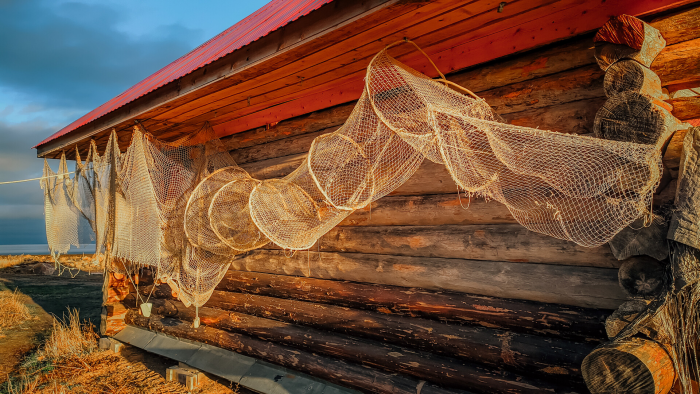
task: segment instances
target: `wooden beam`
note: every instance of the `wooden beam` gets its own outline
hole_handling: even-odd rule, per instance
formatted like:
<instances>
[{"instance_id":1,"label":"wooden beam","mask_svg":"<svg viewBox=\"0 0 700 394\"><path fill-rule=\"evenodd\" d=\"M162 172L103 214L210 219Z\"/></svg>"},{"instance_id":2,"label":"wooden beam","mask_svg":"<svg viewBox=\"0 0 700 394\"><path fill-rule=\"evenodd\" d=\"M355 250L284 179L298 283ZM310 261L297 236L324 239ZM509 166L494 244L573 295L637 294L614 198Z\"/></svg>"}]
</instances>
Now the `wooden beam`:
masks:
<instances>
[{"instance_id":1,"label":"wooden beam","mask_svg":"<svg viewBox=\"0 0 700 394\"><path fill-rule=\"evenodd\" d=\"M415 226L458 225L479 224L496 224L517 223L505 206L497 202L474 197L470 198L463 195L459 196L455 194L439 194L435 195L409 196L386 196L355 212L345 219L339 226L402 226L406 225Z\"/></svg>"},{"instance_id":2,"label":"wooden beam","mask_svg":"<svg viewBox=\"0 0 700 394\"><path fill-rule=\"evenodd\" d=\"M128 312L125 319L128 324L185 339L207 343L225 349L233 351L311 375L343 386L357 389L367 393L398 394L415 394L420 381L405 376L385 373L376 369L347 362L334 358L322 356L240 334L232 333L204 326L194 330L191 323L176 319L153 315L149 318L143 317L133 310ZM428 383L422 386L422 394L468 394L461 390L447 389Z\"/></svg>"},{"instance_id":3,"label":"wooden beam","mask_svg":"<svg viewBox=\"0 0 700 394\"><path fill-rule=\"evenodd\" d=\"M583 247L569 241L560 240L528 230L519 224L490 225L391 226L381 226L335 227L319 240L320 251L328 252L359 253L460 259L467 256L474 260L505 261L613 268L619 267L620 263L612 254L606 245L595 248Z\"/></svg>"},{"instance_id":4,"label":"wooden beam","mask_svg":"<svg viewBox=\"0 0 700 394\"><path fill-rule=\"evenodd\" d=\"M506 328L513 331L535 333L542 335L572 338L593 342L605 338L603 323L608 313L604 310L594 309L584 309L553 304L537 303L449 292L437 292L424 289L329 280L252 272L229 270L216 289L280 298L287 298L375 311L392 315L399 315L470 324L493 328Z\"/></svg>"},{"instance_id":5,"label":"wooden beam","mask_svg":"<svg viewBox=\"0 0 700 394\"><path fill-rule=\"evenodd\" d=\"M412 349L401 341L379 339L388 335L363 337L352 336L357 326L370 326L373 322L373 316L360 320L353 316L346 325L354 328L346 331L348 335L330 330L322 323L347 317L345 313L338 315L329 315L333 310L326 310L315 314L320 320L312 327L296 324L302 319L275 321L276 314L253 315L238 311L241 307L236 303L232 310L207 307L199 308L198 315L202 323L209 327L256 337L268 341L289 346L392 372L401 373L445 387L476 389L482 388L473 382L486 380L493 375L503 375L504 380L514 380L541 387L542 383L527 377L514 375L504 372L509 369L518 369L532 376L559 380L566 379L568 383L583 382L580 373L580 362L596 346L564 341L553 341L533 336L527 337L534 342L522 347L523 335L507 332L496 338L488 338L480 330L468 338L475 343L469 347L470 356L480 361L495 357L501 365L490 373L486 373L484 368L464 361L467 357L456 358L430 353L432 349L420 350ZM172 316L185 321L193 321L197 315L193 307L187 308L179 301L154 299L153 304L155 314ZM311 304L304 308L297 301L290 311L305 310L318 307ZM439 331L433 334L437 337L448 335ZM502 351L504 340L510 352ZM423 323L413 320L412 328ZM383 326L382 331L390 331L392 327ZM248 304L246 308L251 310L255 307ZM452 338L444 342L458 342ZM444 332L445 326L436 326ZM251 300L253 305L258 306L256 300ZM285 304L293 301L281 300ZM496 390L501 387L491 387ZM273 303L278 300L270 299Z\"/></svg>"},{"instance_id":6,"label":"wooden beam","mask_svg":"<svg viewBox=\"0 0 700 394\"><path fill-rule=\"evenodd\" d=\"M359 282L408 287L416 287L439 291L451 291L496 297L552 303L592 308L615 309L627 298L618 285L617 269L503 262L382 255L376 254L298 252L290 258L283 251L259 250L233 260L232 267L236 270Z\"/></svg>"}]
</instances>

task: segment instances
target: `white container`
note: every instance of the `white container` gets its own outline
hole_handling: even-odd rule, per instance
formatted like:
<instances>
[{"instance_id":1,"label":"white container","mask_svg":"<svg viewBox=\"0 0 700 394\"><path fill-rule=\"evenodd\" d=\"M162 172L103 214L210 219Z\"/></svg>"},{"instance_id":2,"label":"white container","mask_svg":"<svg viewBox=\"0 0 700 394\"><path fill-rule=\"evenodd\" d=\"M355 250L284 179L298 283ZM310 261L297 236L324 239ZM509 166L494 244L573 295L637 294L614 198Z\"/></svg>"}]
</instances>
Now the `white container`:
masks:
<instances>
[{"instance_id":1,"label":"white container","mask_svg":"<svg viewBox=\"0 0 700 394\"><path fill-rule=\"evenodd\" d=\"M140 306L142 314L145 317L150 317L152 308L152 303L144 303L140 305Z\"/></svg>"}]
</instances>

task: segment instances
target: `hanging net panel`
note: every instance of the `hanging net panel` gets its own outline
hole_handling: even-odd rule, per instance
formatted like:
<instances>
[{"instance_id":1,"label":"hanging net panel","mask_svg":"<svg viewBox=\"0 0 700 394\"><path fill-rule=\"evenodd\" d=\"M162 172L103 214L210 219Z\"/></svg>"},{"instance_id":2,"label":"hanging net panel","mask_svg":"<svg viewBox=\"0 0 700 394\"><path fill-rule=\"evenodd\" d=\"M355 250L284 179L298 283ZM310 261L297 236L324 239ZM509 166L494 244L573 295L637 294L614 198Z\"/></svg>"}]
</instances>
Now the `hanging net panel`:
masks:
<instances>
[{"instance_id":1,"label":"hanging net panel","mask_svg":"<svg viewBox=\"0 0 700 394\"><path fill-rule=\"evenodd\" d=\"M64 254L77 240L78 220L88 221L96 233L97 254L108 253L112 258L154 268L157 280L170 283L185 304L203 305L224 275L234 255L262 247L271 242L284 249L309 249L319 238L355 211L394 191L412 177L425 159L445 165L460 190L505 204L518 222L528 229L589 247L600 246L649 210L661 173L660 146L605 140L508 125L501 121L484 100L443 78L434 80L400 63L388 54L389 47L376 55L368 66L363 94L347 121L337 131L315 138L305 161L289 175L280 179L255 180L236 164L208 125L200 131L173 142L162 142L136 126L128 150L120 154L115 133L110 137L106 151L101 157L93 145L85 162L78 161L75 178L54 174L46 164L43 186L45 192L47 235L52 251ZM64 156L58 174L67 171Z\"/></svg>"}]
</instances>

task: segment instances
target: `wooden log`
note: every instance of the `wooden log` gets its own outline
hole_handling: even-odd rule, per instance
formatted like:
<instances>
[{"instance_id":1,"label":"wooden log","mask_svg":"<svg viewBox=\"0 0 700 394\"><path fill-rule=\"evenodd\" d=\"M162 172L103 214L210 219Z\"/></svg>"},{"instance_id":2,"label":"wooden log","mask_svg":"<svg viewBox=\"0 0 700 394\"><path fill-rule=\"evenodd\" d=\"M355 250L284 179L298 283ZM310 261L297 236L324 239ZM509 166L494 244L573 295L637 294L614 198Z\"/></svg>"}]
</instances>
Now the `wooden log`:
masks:
<instances>
[{"instance_id":1,"label":"wooden log","mask_svg":"<svg viewBox=\"0 0 700 394\"><path fill-rule=\"evenodd\" d=\"M662 98L661 80L654 72L635 61L631 60L621 60L610 66L606 71L604 82L604 90L607 97L612 97L623 92L634 92L657 98Z\"/></svg>"},{"instance_id":2,"label":"wooden log","mask_svg":"<svg viewBox=\"0 0 700 394\"><path fill-rule=\"evenodd\" d=\"M338 358L350 362L361 364L391 372L401 373L447 387L470 388L475 380L483 380L485 369L450 357L445 357L388 343L345 335L237 312L222 311L214 308L205 307L199 309L199 316L203 324L214 328L256 337L268 341ZM582 381L578 363L567 360L565 366L552 364L552 360L546 363L552 366L544 368L532 365L521 367L527 372L539 375L543 378L566 379L570 382ZM161 311L185 321L193 321L197 315L194 308L188 308L178 301L153 300L153 313L164 316ZM503 378L525 382L533 386L541 387L541 382L535 382L530 379L496 370L493 374L502 375ZM176 308L176 313L172 315L172 307ZM583 359L585 353L578 358Z\"/></svg>"},{"instance_id":3,"label":"wooden log","mask_svg":"<svg viewBox=\"0 0 700 394\"><path fill-rule=\"evenodd\" d=\"M499 115L545 107L581 100L597 98L604 96L603 87L604 73L594 64L585 66L542 77L537 79L512 84L480 92L479 96L484 99Z\"/></svg>"},{"instance_id":4,"label":"wooden log","mask_svg":"<svg viewBox=\"0 0 700 394\"><path fill-rule=\"evenodd\" d=\"M425 160L417 171L410 179L390 195L415 195L456 193L458 189L457 186L444 165ZM259 179L281 178L289 174L301 165L306 158L306 154L298 154L251 163L247 163L241 166L254 178Z\"/></svg>"},{"instance_id":5,"label":"wooden log","mask_svg":"<svg viewBox=\"0 0 700 394\"><path fill-rule=\"evenodd\" d=\"M281 298L290 298L313 302L337 305L358 309L366 309L388 314L427 318L443 321L474 324L494 328L505 328L515 331L525 331L589 341L603 338L602 323L607 312L599 309L585 309L553 304L537 303L449 292L436 292L423 289L298 277L229 270L216 289Z\"/></svg>"},{"instance_id":6,"label":"wooden log","mask_svg":"<svg viewBox=\"0 0 700 394\"><path fill-rule=\"evenodd\" d=\"M663 15L655 19L649 24L660 31L669 46L700 37L700 7L693 6L689 8Z\"/></svg>"},{"instance_id":7,"label":"wooden log","mask_svg":"<svg viewBox=\"0 0 700 394\"><path fill-rule=\"evenodd\" d=\"M651 70L659 76L662 82L662 86L684 85L697 86L700 81L700 54L698 50L700 47L700 37L692 40L683 42L666 48L661 52L651 66Z\"/></svg>"},{"instance_id":8,"label":"wooden log","mask_svg":"<svg viewBox=\"0 0 700 394\"><path fill-rule=\"evenodd\" d=\"M668 100L668 103L673 106L672 114L677 118L685 121L689 120L700 119L700 97L697 96L693 97L684 97L676 98Z\"/></svg>"},{"instance_id":9,"label":"wooden log","mask_svg":"<svg viewBox=\"0 0 700 394\"><path fill-rule=\"evenodd\" d=\"M503 119L508 123L514 125L573 134L587 134L593 132L593 120L598 109L605 103L605 97L597 97L589 99L579 100L571 102L517 112L502 114Z\"/></svg>"},{"instance_id":10,"label":"wooden log","mask_svg":"<svg viewBox=\"0 0 700 394\"><path fill-rule=\"evenodd\" d=\"M666 45L666 42L658 30L637 18L627 15L619 15L611 18L598 32L594 38L596 45L596 58L600 67L605 71L614 63L622 59L632 59L649 68L656 57Z\"/></svg>"},{"instance_id":11,"label":"wooden log","mask_svg":"<svg viewBox=\"0 0 700 394\"><path fill-rule=\"evenodd\" d=\"M661 140L665 141L681 124L672 114L666 103L643 94L632 92L624 92L608 99L603 107L598 111L594 123L594 130L596 137L612 140L632 142L647 144L655 144Z\"/></svg>"},{"instance_id":12,"label":"wooden log","mask_svg":"<svg viewBox=\"0 0 700 394\"><path fill-rule=\"evenodd\" d=\"M205 326L193 329L191 323L176 319L154 315L149 318L139 316L136 311L130 310L125 317L127 324L185 339L206 343L308 374L329 381L367 393L406 394L415 394L420 382L416 379L394 374L388 374L375 369L346 362L334 358L322 356L266 341ZM438 394L459 393L468 394L461 390L449 389L427 383L422 386L421 393L433 393Z\"/></svg>"},{"instance_id":13,"label":"wooden log","mask_svg":"<svg viewBox=\"0 0 700 394\"><path fill-rule=\"evenodd\" d=\"M282 139L328 129L333 129L343 124L355 106L355 102L344 104L283 121L272 127L262 127L228 136L221 139L228 150L237 150L254 146L265 144Z\"/></svg>"},{"instance_id":14,"label":"wooden log","mask_svg":"<svg viewBox=\"0 0 700 394\"><path fill-rule=\"evenodd\" d=\"M631 297L640 298L651 300L660 296L666 287L665 270L664 265L651 258L645 258L625 261L619 271L619 282L624 291Z\"/></svg>"},{"instance_id":15,"label":"wooden log","mask_svg":"<svg viewBox=\"0 0 700 394\"><path fill-rule=\"evenodd\" d=\"M512 84L535 79L596 63L591 45L592 34L586 34L566 41L553 44L523 53L518 56L502 59L476 67L446 75L449 80L466 87L476 93Z\"/></svg>"},{"instance_id":16,"label":"wooden log","mask_svg":"<svg viewBox=\"0 0 700 394\"><path fill-rule=\"evenodd\" d=\"M270 142L260 145L237 149L229 152L238 165L262 160L296 154L307 154L314 139L321 135L335 131L338 127L332 127L318 131L289 137Z\"/></svg>"},{"instance_id":17,"label":"wooden log","mask_svg":"<svg viewBox=\"0 0 700 394\"><path fill-rule=\"evenodd\" d=\"M645 315L649 302L641 299L637 299L626 302L622 305L606 319L605 327L608 337L612 339L631 324L635 324L633 331L628 333L628 336L634 336L638 334L642 334L648 338L661 343L666 346L672 342L666 335L662 324L660 324L659 317L652 314ZM638 316L642 316L640 321Z\"/></svg>"},{"instance_id":18,"label":"wooden log","mask_svg":"<svg viewBox=\"0 0 700 394\"><path fill-rule=\"evenodd\" d=\"M596 345L592 343L585 343L490 328L449 324L429 320L358 310L336 306L215 290L206 306L223 310L273 319L376 340L478 363L514 370L536 372L548 376L566 375L571 377L578 375L580 362Z\"/></svg>"},{"instance_id":19,"label":"wooden log","mask_svg":"<svg viewBox=\"0 0 700 394\"><path fill-rule=\"evenodd\" d=\"M631 338L620 342L613 343L597 349L587 356L582 365L583 376L589 389L593 394L604 393L624 392L644 394L651 394L668 393L673 385L676 375L672 362L666 350L658 343L640 338Z\"/></svg>"},{"instance_id":20,"label":"wooden log","mask_svg":"<svg viewBox=\"0 0 700 394\"><path fill-rule=\"evenodd\" d=\"M475 197L470 198L463 195L459 196L455 194L445 194L414 196L386 196L355 212L338 225L341 226L393 226L414 225L419 226L485 224L504 224L517 223L506 206L497 202Z\"/></svg>"},{"instance_id":21,"label":"wooden log","mask_svg":"<svg viewBox=\"0 0 700 394\"><path fill-rule=\"evenodd\" d=\"M232 268L237 270L301 276L408 287L416 287L439 291L443 290L505 298L535 301L594 308L615 309L628 298L618 285L617 269L537 264L398 256L390 256L374 254L298 252L290 258L282 251L258 250L232 260Z\"/></svg>"},{"instance_id":22,"label":"wooden log","mask_svg":"<svg viewBox=\"0 0 700 394\"><path fill-rule=\"evenodd\" d=\"M600 267L619 267L619 263L606 246L594 248L583 247L571 242L557 239L530 231L518 224L500 224L496 225L471 225L411 226L384 226L336 227L331 230L319 240L320 250L327 252L341 252L447 258L469 258L475 260L506 261Z\"/></svg>"}]
</instances>

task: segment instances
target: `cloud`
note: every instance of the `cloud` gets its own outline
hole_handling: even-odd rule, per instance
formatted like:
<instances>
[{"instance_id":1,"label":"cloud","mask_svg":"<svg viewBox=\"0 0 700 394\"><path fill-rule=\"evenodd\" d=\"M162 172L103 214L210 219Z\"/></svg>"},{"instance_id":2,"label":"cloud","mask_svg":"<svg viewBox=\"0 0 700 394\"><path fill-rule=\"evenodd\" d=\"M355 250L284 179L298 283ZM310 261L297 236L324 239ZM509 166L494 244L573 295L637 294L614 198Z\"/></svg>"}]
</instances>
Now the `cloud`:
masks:
<instances>
[{"instance_id":1,"label":"cloud","mask_svg":"<svg viewBox=\"0 0 700 394\"><path fill-rule=\"evenodd\" d=\"M152 35L132 35L118 29L119 22L126 17L125 11L115 5L87 4L76 2L63 3L45 0L14 0L0 3L0 82L1 86L32 96L35 105L49 105L93 109L187 52L203 41L203 31L176 24L154 26Z\"/></svg>"}]
</instances>

